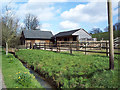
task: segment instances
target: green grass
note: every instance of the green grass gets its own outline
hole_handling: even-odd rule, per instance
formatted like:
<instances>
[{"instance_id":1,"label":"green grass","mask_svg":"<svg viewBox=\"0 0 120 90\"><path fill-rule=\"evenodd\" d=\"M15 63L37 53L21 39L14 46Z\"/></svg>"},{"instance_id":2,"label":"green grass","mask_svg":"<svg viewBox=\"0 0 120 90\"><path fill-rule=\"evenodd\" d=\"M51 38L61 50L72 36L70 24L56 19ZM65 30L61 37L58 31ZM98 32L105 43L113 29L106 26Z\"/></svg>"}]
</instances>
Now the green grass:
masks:
<instances>
[{"instance_id":1,"label":"green grass","mask_svg":"<svg viewBox=\"0 0 120 90\"><path fill-rule=\"evenodd\" d=\"M109 58L105 56L99 55L84 55L83 53L73 52L73 56L66 52L58 53L56 53L51 51L37 50L21 50L15 53L19 56L19 58L26 62L30 65L32 65L36 68L34 69L39 69L45 76L46 78L51 77L57 83L60 88L76 88L74 87L81 88L116 88L119 86L118 75L118 58L115 58L114 62L115 66L115 68L112 72L112 70L108 70L109 66Z\"/></svg>"},{"instance_id":2,"label":"green grass","mask_svg":"<svg viewBox=\"0 0 120 90\"><path fill-rule=\"evenodd\" d=\"M105 54L106 56L106 50L104 49L98 50L92 49L87 51L96 51L100 52L105 52ZM114 49L114 53L120 53L120 51L116 49ZM117 55L119 54L114 54ZM98 54L98 53L97 52L97 54ZM103 54L104 54L104 53L103 53Z\"/></svg>"},{"instance_id":3,"label":"green grass","mask_svg":"<svg viewBox=\"0 0 120 90\"><path fill-rule=\"evenodd\" d=\"M6 57L5 52L2 52L2 71L6 87L9 88L42 88L38 81L35 79L34 75L30 74L28 69L25 68L22 63L11 54L9 53L8 57L7 55ZM20 76L22 75L25 77Z\"/></svg>"}]
</instances>

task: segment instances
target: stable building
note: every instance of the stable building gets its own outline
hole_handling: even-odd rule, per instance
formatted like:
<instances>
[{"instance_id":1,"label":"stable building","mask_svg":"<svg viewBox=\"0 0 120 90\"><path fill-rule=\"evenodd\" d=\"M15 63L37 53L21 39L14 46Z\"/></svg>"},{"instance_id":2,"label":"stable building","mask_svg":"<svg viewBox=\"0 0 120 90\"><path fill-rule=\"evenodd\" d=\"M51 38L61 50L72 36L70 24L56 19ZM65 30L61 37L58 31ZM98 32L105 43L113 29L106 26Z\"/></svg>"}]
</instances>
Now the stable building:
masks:
<instances>
[{"instance_id":1,"label":"stable building","mask_svg":"<svg viewBox=\"0 0 120 90\"><path fill-rule=\"evenodd\" d=\"M47 42L48 43L52 41L51 37L53 37L53 35L51 31L47 31L35 30L24 30L26 31L22 31L20 41L21 39L21 45L25 45L29 43L31 43L33 45L36 43L43 43Z\"/></svg>"},{"instance_id":2,"label":"stable building","mask_svg":"<svg viewBox=\"0 0 120 90\"><path fill-rule=\"evenodd\" d=\"M92 40L92 36L86 31L84 29L80 28L81 29L72 30L68 31L60 32L54 36L54 38L56 42L59 41L85 41Z\"/></svg>"}]
</instances>

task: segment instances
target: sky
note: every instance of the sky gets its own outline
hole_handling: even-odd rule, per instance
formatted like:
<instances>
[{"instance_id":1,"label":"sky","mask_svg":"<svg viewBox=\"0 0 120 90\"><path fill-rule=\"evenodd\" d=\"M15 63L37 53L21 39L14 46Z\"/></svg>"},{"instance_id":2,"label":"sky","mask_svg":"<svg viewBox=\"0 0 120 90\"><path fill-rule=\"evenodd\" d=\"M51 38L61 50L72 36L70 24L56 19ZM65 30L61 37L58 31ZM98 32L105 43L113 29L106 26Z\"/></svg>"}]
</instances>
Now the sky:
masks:
<instances>
[{"instance_id":1,"label":"sky","mask_svg":"<svg viewBox=\"0 0 120 90\"><path fill-rule=\"evenodd\" d=\"M8 5L13 8L15 13L15 17L16 17L20 20L19 24L20 26L24 26L23 20L24 20L26 14L30 13L38 17L38 21L39 20L41 25L40 26L41 30L46 31L52 31L53 34L64 31L72 30L80 28L82 28L89 32L93 28L99 28L104 31L104 29L107 25L108 27L107 7L107 0L86 0L83 1L83 0L62 0L24 0L24 2L23 2L20 0L5 0L4 2L0 3L0 7L2 5L0 8L1 9ZM113 0L112 5L113 20L113 24L115 24L117 21L118 23L118 0ZM3 11L2 13L4 13ZM10 2L12 3L9 3Z\"/></svg>"}]
</instances>

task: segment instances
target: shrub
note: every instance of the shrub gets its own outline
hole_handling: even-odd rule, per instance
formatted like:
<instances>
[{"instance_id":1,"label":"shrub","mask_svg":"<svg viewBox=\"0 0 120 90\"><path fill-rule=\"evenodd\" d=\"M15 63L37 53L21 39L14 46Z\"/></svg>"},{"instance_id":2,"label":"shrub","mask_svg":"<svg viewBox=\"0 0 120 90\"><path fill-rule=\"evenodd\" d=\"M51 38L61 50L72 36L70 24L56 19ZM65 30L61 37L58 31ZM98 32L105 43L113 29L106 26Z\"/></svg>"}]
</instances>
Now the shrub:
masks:
<instances>
[{"instance_id":1,"label":"shrub","mask_svg":"<svg viewBox=\"0 0 120 90\"><path fill-rule=\"evenodd\" d=\"M31 81L31 75L26 72L22 73L19 72L15 74L17 75L16 81L23 86L27 86L30 85Z\"/></svg>"},{"instance_id":2,"label":"shrub","mask_svg":"<svg viewBox=\"0 0 120 90\"><path fill-rule=\"evenodd\" d=\"M14 62L14 58L10 58L9 63L13 63Z\"/></svg>"}]
</instances>

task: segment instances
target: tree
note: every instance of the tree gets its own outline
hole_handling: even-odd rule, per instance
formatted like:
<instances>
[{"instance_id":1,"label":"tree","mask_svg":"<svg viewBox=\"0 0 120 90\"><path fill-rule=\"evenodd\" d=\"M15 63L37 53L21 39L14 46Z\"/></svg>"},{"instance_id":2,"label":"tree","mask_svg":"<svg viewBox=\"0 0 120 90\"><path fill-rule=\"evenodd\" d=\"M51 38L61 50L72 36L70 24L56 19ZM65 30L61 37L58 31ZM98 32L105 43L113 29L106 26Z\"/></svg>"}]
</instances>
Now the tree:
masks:
<instances>
[{"instance_id":1,"label":"tree","mask_svg":"<svg viewBox=\"0 0 120 90\"><path fill-rule=\"evenodd\" d=\"M100 33L103 31L99 28L93 28L90 32L91 34L95 34Z\"/></svg>"},{"instance_id":2,"label":"tree","mask_svg":"<svg viewBox=\"0 0 120 90\"><path fill-rule=\"evenodd\" d=\"M120 23L118 22L119 23L115 23L113 26L113 30L115 31L120 30ZM107 32L108 32L108 25L105 29L104 27L104 31Z\"/></svg>"},{"instance_id":3,"label":"tree","mask_svg":"<svg viewBox=\"0 0 120 90\"><path fill-rule=\"evenodd\" d=\"M120 30L120 22L116 23L113 25L113 30Z\"/></svg>"},{"instance_id":4,"label":"tree","mask_svg":"<svg viewBox=\"0 0 120 90\"><path fill-rule=\"evenodd\" d=\"M25 27L27 30L37 30L38 25L39 27L39 22L37 16L35 16L31 14L26 14L25 21L24 19Z\"/></svg>"},{"instance_id":5,"label":"tree","mask_svg":"<svg viewBox=\"0 0 120 90\"><path fill-rule=\"evenodd\" d=\"M105 30L103 31L108 32L108 26L103 29Z\"/></svg>"},{"instance_id":6,"label":"tree","mask_svg":"<svg viewBox=\"0 0 120 90\"><path fill-rule=\"evenodd\" d=\"M11 45L9 44L14 44L11 42L15 40L13 39L15 39L17 34L18 22L20 20L16 19L15 18L13 14L12 15L12 10L8 9L7 5L6 7L6 11L4 12L6 12L1 18L1 22L0 22L2 26L2 44L5 44L6 48L6 55L8 55L8 47Z\"/></svg>"}]
</instances>

